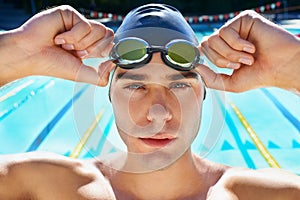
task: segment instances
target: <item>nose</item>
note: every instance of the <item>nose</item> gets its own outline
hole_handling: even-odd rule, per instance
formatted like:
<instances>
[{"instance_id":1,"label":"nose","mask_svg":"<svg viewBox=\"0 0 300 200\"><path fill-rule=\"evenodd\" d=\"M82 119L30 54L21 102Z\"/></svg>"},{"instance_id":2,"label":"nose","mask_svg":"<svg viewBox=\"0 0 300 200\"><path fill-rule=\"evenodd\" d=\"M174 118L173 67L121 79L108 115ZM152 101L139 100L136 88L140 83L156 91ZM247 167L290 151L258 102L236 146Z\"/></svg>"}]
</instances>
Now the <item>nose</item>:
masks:
<instances>
[{"instance_id":1,"label":"nose","mask_svg":"<svg viewBox=\"0 0 300 200\"><path fill-rule=\"evenodd\" d=\"M160 104L155 104L150 107L147 115L147 119L152 122L152 121L156 120L157 121L170 121L172 119L172 115L171 114L165 107Z\"/></svg>"},{"instance_id":2,"label":"nose","mask_svg":"<svg viewBox=\"0 0 300 200\"><path fill-rule=\"evenodd\" d=\"M168 95L166 91L163 91L167 89L164 89L160 88L160 89L157 88L152 91L152 95L150 98L152 99L152 103L148 110L147 117L148 120L152 122L153 121L169 121L172 119L172 115L168 106L169 101L171 101L171 99L168 99ZM159 86L162 87L164 86Z\"/></svg>"}]
</instances>

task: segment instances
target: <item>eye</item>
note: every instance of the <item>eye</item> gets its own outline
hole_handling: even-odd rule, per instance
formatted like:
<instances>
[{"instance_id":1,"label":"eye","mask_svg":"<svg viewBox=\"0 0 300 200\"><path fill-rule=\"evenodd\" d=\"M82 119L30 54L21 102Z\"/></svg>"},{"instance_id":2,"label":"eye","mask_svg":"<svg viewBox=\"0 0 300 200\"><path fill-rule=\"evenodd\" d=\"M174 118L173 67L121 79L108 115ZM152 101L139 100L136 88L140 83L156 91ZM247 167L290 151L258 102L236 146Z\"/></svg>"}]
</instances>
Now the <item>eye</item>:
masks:
<instances>
[{"instance_id":1,"label":"eye","mask_svg":"<svg viewBox=\"0 0 300 200\"><path fill-rule=\"evenodd\" d=\"M136 84L131 84L126 86L125 89L132 90L145 89L144 85L143 84L135 83Z\"/></svg>"},{"instance_id":2,"label":"eye","mask_svg":"<svg viewBox=\"0 0 300 200\"><path fill-rule=\"evenodd\" d=\"M171 83L170 85L170 89L184 89L192 87L191 86L191 85L187 83L177 82L175 83Z\"/></svg>"}]
</instances>

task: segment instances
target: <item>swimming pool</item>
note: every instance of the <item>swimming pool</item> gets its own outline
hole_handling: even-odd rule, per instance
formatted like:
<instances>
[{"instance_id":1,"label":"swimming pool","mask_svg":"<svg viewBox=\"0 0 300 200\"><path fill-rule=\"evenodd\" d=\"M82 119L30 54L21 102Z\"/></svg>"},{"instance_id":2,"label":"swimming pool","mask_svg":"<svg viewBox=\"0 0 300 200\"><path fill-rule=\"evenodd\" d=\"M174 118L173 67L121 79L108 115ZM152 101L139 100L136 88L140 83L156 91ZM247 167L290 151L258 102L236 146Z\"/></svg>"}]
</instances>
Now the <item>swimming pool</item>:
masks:
<instances>
[{"instance_id":1,"label":"swimming pool","mask_svg":"<svg viewBox=\"0 0 300 200\"><path fill-rule=\"evenodd\" d=\"M111 106L107 97L108 88L102 88L80 83L74 83L70 81L46 77L28 77L4 86L0 91L0 154L7 154L34 151L49 151L76 158L87 158L112 152L125 148L116 132ZM211 160L233 166L243 166L251 168L280 167L300 175L300 98L292 93L276 88L264 88L238 94L209 90L204 105L201 129L192 146L194 152ZM196 33L199 38L209 34L214 30L209 29ZM99 60L91 59L84 62L96 66ZM300 29L293 29L292 33L300 33Z\"/></svg>"}]
</instances>

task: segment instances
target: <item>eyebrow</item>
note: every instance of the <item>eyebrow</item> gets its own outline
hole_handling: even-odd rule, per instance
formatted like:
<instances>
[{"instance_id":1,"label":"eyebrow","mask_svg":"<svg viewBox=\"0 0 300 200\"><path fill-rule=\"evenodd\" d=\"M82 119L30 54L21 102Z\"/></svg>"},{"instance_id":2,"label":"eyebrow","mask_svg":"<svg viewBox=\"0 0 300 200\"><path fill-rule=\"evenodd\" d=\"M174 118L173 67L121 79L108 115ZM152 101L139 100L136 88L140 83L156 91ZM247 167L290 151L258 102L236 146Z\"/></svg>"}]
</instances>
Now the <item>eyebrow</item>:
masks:
<instances>
[{"instance_id":1,"label":"eyebrow","mask_svg":"<svg viewBox=\"0 0 300 200\"><path fill-rule=\"evenodd\" d=\"M118 73L116 76L116 80L122 79L137 80L142 80L146 79L146 76L141 74L135 74L128 72L120 72L122 73Z\"/></svg>"},{"instance_id":2,"label":"eyebrow","mask_svg":"<svg viewBox=\"0 0 300 200\"><path fill-rule=\"evenodd\" d=\"M169 75L167 77L168 80L172 80L172 81L184 79L195 79L199 80L199 75L197 73L193 72L189 71L191 72L180 72L175 74ZM136 74L128 72L121 72L116 75L116 80L123 79L134 80L139 81L147 79L148 76L146 75L140 74Z\"/></svg>"},{"instance_id":3,"label":"eyebrow","mask_svg":"<svg viewBox=\"0 0 300 200\"><path fill-rule=\"evenodd\" d=\"M167 79L174 81L175 80L180 80L185 78L186 79L191 79L191 78L199 80L199 75L197 73L189 71L190 72L180 72L178 75L177 73L172 75L167 76Z\"/></svg>"}]
</instances>

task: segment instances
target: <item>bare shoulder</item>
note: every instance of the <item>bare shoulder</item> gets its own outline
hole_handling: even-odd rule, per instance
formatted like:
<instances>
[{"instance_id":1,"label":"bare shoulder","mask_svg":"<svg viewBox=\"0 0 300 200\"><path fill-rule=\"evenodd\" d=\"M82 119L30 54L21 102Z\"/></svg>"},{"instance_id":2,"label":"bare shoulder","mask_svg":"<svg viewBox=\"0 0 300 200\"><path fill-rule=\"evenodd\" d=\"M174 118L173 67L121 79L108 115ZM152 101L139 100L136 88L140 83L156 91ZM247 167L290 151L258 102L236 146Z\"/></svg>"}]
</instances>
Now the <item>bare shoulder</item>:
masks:
<instances>
[{"instance_id":1,"label":"bare shoulder","mask_svg":"<svg viewBox=\"0 0 300 200\"><path fill-rule=\"evenodd\" d=\"M6 188L0 188L0 194L1 192L13 191L15 185L22 189L22 193L31 195L39 199L76 199L86 197L83 199L91 199L88 197L97 197L105 199L104 196L109 196L112 192L106 180L100 171L91 163L84 160L74 159L52 153L40 152L29 153L10 155L4 155L0 156L0 181L12 184L6 184ZM95 189L98 185L98 190Z\"/></svg>"},{"instance_id":2,"label":"bare shoulder","mask_svg":"<svg viewBox=\"0 0 300 200\"><path fill-rule=\"evenodd\" d=\"M14 172L18 172L20 169L22 172L35 172L35 174L37 174L41 171L47 168L47 169L49 173L45 174L45 176L49 175L52 171L51 169L53 168L58 169L58 168L63 169L74 169L74 170L79 167L83 164L80 160L72 159L54 153L44 152L28 152L30 153L10 154L4 155L0 155L0 165L2 170L9 170ZM36 170L37 167L40 170Z\"/></svg>"},{"instance_id":3,"label":"bare shoulder","mask_svg":"<svg viewBox=\"0 0 300 200\"><path fill-rule=\"evenodd\" d=\"M224 175L224 176L228 176L233 178L235 177L239 177L248 178L252 177L256 179L261 179L265 180L262 182L266 182L271 181L269 182L277 181L282 183L294 181L300 184L300 176L296 174L283 169L275 168L267 168L257 169L255 170L246 168L238 167L233 167L228 169Z\"/></svg>"},{"instance_id":4,"label":"bare shoulder","mask_svg":"<svg viewBox=\"0 0 300 200\"><path fill-rule=\"evenodd\" d=\"M220 192L220 191L224 191L228 193L228 196L234 196L238 199L262 199L266 200L270 199L288 199L293 200L300 199L300 177L295 174L282 169L268 168L255 170L244 168L240 168L232 167L225 171L224 173L217 183L212 187L211 192L216 194Z\"/></svg>"},{"instance_id":5,"label":"bare shoulder","mask_svg":"<svg viewBox=\"0 0 300 200\"><path fill-rule=\"evenodd\" d=\"M200 157L199 156L194 154L194 162L200 174L202 174L203 178L204 178L207 185L207 186L211 187L218 183L227 171L231 169L231 167L229 166L214 162L208 160Z\"/></svg>"},{"instance_id":6,"label":"bare shoulder","mask_svg":"<svg viewBox=\"0 0 300 200\"><path fill-rule=\"evenodd\" d=\"M231 169L232 169L232 167L219 163L214 162L200 157L200 156L194 154L193 156L196 167L198 167L201 171L201 168L206 170L208 170L214 173L220 173L218 174L222 175L227 171ZM203 167L204 165L204 168Z\"/></svg>"}]
</instances>

